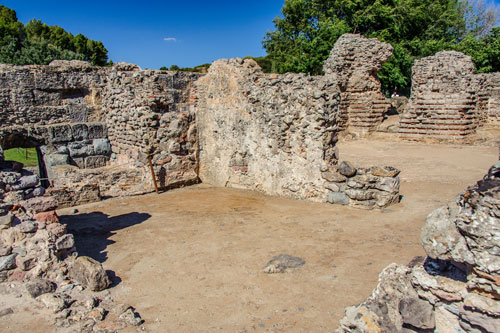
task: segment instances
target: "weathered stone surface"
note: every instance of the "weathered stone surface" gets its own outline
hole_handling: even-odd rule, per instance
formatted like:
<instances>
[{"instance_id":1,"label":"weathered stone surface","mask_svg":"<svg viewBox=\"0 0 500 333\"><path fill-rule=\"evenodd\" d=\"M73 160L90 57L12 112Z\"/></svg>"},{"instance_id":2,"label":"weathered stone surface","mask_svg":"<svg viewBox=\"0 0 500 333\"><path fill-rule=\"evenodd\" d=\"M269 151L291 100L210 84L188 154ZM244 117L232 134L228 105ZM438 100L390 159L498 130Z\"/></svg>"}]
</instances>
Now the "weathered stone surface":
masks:
<instances>
[{"instance_id":1,"label":"weathered stone surface","mask_svg":"<svg viewBox=\"0 0 500 333\"><path fill-rule=\"evenodd\" d=\"M73 248L75 244L74 237L72 234L67 234L57 239L55 245L56 245L56 249L61 251L66 250L72 249Z\"/></svg>"},{"instance_id":2,"label":"weathered stone surface","mask_svg":"<svg viewBox=\"0 0 500 333\"><path fill-rule=\"evenodd\" d=\"M347 161L344 161L340 163L338 167L338 172L342 175L346 176L347 177L351 177L355 175L356 173L356 169L351 163Z\"/></svg>"},{"instance_id":3,"label":"weathered stone surface","mask_svg":"<svg viewBox=\"0 0 500 333\"><path fill-rule=\"evenodd\" d=\"M335 204L348 205L349 203L349 197L343 192L334 192L330 191L328 194L328 199L326 200L330 203Z\"/></svg>"},{"instance_id":4,"label":"weathered stone surface","mask_svg":"<svg viewBox=\"0 0 500 333\"><path fill-rule=\"evenodd\" d=\"M94 291L98 291L106 289L111 283L111 282L103 268L101 264L90 257L86 257L82 256L77 258L74 262L69 269L69 273L72 279L77 281L87 288Z\"/></svg>"},{"instance_id":5,"label":"weathered stone surface","mask_svg":"<svg viewBox=\"0 0 500 333\"><path fill-rule=\"evenodd\" d=\"M482 180L462 193L457 200L457 204L442 208L432 213L428 218L426 225L422 231L422 243L429 256L445 260L450 260L475 267L480 271L490 274L500 275L500 177L490 173Z\"/></svg>"},{"instance_id":6,"label":"weathered stone surface","mask_svg":"<svg viewBox=\"0 0 500 333\"><path fill-rule=\"evenodd\" d=\"M0 216L0 226L10 226L13 220L13 215L9 214L4 215Z\"/></svg>"},{"instance_id":7,"label":"weathered stone surface","mask_svg":"<svg viewBox=\"0 0 500 333\"><path fill-rule=\"evenodd\" d=\"M459 195L457 202L438 209L429 215L422 233L422 243L429 256L423 265L420 261L412 262L411 267L390 265L379 275L379 283L369 298L357 306L348 308L337 332L425 332L433 330L446 333L467 332L497 332L500 325L500 277L497 266L500 254L498 250L498 225L500 221L499 201L500 197L500 173L495 165L482 180Z\"/></svg>"},{"instance_id":8,"label":"weathered stone surface","mask_svg":"<svg viewBox=\"0 0 500 333\"><path fill-rule=\"evenodd\" d=\"M20 232L27 233L33 233L37 231L38 227L39 226L35 223L30 221L24 221L26 222L22 222L19 226L16 227L18 228Z\"/></svg>"},{"instance_id":9,"label":"weathered stone surface","mask_svg":"<svg viewBox=\"0 0 500 333\"><path fill-rule=\"evenodd\" d=\"M16 267L16 262L15 257L16 259L16 254L11 254L9 255L0 257L0 272L3 271L12 269Z\"/></svg>"},{"instance_id":10,"label":"weathered stone surface","mask_svg":"<svg viewBox=\"0 0 500 333\"><path fill-rule=\"evenodd\" d=\"M51 293L44 293L37 297L38 300L55 313L59 312L66 308L67 306L64 300L56 295Z\"/></svg>"},{"instance_id":11,"label":"weathered stone surface","mask_svg":"<svg viewBox=\"0 0 500 333\"><path fill-rule=\"evenodd\" d=\"M41 295L55 291L55 284L50 281L43 279L37 279L27 283L25 286L26 290L31 296L31 297L36 298Z\"/></svg>"},{"instance_id":12,"label":"weathered stone surface","mask_svg":"<svg viewBox=\"0 0 500 333\"><path fill-rule=\"evenodd\" d=\"M53 224L49 224L46 226L46 230L52 234L57 237L61 237L66 234L66 227L64 224L56 223L51 223Z\"/></svg>"},{"instance_id":13,"label":"weathered stone surface","mask_svg":"<svg viewBox=\"0 0 500 333\"><path fill-rule=\"evenodd\" d=\"M50 197L36 197L30 199L19 202L19 204L29 211L36 213L41 212L50 211L55 209L59 206L57 202L54 198Z\"/></svg>"},{"instance_id":14,"label":"weathered stone surface","mask_svg":"<svg viewBox=\"0 0 500 333\"><path fill-rule=\"evenodd\" d=\"M374 131L382 121L384 114L389 107L385 97L381 92L381 85L377 77L377 73L392 54L393 49L391 45L374 39L368 39L356 34L344 34L337 41L324 65L325 76L332 82L337 82L341 92L341 109L339 117L339 128L362 134Z\"/></svg>"},{"instance_id":15,"label":"weathered stone surface","mask_svg":"<svg viewBox=\"0 0 500 333\"><path fill-rule=\"evenodd\" d=\"M264 269L264 272L269 274L278 273L285 273L287 270L300 267L306 263L303 259L284 254L279 255L274 257L269 261Z\"/></svg>"}]
</instances>

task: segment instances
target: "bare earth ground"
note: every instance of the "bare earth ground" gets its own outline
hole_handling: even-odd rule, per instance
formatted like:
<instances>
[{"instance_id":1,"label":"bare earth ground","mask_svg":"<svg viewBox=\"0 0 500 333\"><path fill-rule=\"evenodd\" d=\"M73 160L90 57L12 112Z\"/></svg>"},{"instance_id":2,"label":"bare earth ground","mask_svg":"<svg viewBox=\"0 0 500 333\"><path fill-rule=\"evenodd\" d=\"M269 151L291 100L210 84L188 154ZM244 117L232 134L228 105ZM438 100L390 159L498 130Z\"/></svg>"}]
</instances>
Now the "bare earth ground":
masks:
<instances>
[{"instance_id":1,"label":"bare earth ground","mask_svg":"<svg viewBox=\"0 0 500 333\"><path fill-rule=\"evenodd\" d=\"M339 143L342 160L349 160L358 166L391 165L400 169L402 202L383 211L367 211L344 207L265 196L254 192L201 185L137 197L110 200L78 207L79 213L70 217L69 209L57 211L76 235L79 254L92 256L102 262L105 269L115 272L114 285L109 291L117 301L133 305L145 320L143 329L157 332L234 331L331 331L336 328L346 306L358 303L368 296L376 285L378 273L391 262L406 264L415 256L424 254L419 238L426 215L453 198L468 185L479 179L498 158L498 147L422 144L369 139ZM290 273L270 275L263 273L263 268L272 257L282 253L304 258L306 264ZM10 329L23 328L10 319L16 314L0 317L0 329L8 321ZM29 319L36 318L36 311Z\"/></svg>"}]
</instances>

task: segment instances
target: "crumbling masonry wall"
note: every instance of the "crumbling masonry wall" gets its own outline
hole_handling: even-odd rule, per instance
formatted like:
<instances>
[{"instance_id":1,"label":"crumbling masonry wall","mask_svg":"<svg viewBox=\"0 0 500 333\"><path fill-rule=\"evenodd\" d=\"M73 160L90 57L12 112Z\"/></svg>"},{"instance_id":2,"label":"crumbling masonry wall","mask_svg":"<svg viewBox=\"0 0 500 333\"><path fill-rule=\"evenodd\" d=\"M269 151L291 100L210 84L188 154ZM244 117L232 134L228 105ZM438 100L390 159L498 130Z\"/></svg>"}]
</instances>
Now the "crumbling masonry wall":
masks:
<instances>
[{"instance_id":1,"label":"crumbling masonry wall","mask_svg":"<svg viewBox=\"0 0 500 333\"><path fill-rule=\"evenodd\" d=\"M269 194L348 205L364 208L383 207L399 201L399 171L389 167L358 169L348 163L341 163L337 166L339 157L336 145L339 127L358 126L364 130L369 129L377 121L346 122L349 103L342 100L348 90L353 91L360 81L370 81L364 85L369 91L361 98L366 104L366 116L375 112L372 107L380 97L374 93L378 82L374 76L375 71L390 54L391 48L387 44L348 33L340 38L325 65L325 76L312 77L302 74L269 75L263 73L254 61L238 59L220 60L213 63L207 75L199 79L195 84L197 91L196 111L200 142L200 177L202 181L220 186L227 186L259 190ZM358 54L363 58L363 62L358 61Z\"/></svg>"},{"instance_id":2,"label":"crumbling masonry wall","mask_svg":"<svg viewBox=\"0 0 500 333\"><path fill-rule=\"evenodd\" d=\"M216 61L208 75L140 69L136 65L120 63L110 68L95 68L82 61L56 61L48 66L1 66L0 105L4 111L0 120L1 145L5 148L20 146L39 146L54 188L50 190L63 206L95 200L101 196L115 196L145 193L154 189L147 159L151 155L155 176L163 188L186 185L202 180L217 185L257 189L269 194L367 207L383 206L396 201L399 184L396 171L372 172L350 166L345 176L337 168L338 153L335 146L339 129L350 129L366 132L375 128L383 116L380 88L376 73L391 52L390 45L349 33L340 38L325 66L325 76L313 77L302 74L264 75L256 63L234 59Z\"/></svg>"},{"instance_id":3,"label":"crumbling masonry wall","mask_svg":"<svg viewBox=\"0 0 500 333\"><path fill-rule=\"evenodd\" d=\"M476 132L477 128L481 126L491 118L499 118L500 77L499 73L485 74L474 74L474 66L471 57L455 51L442 51L433 56L428 57L415 61L412 70L412 88L411 97L405 111L401 116L399 130L401 138L410 139L425 139L429 138L446 139L461 139Z\"/></svg>"},{"instance_id":4,"label":"crumbling masonry wall","mask_svg":"<svg viewBox=\"0 0 500 333\"><path fill-rule=\"evenodd\" d=\"M377 77L377 73L392 54L393 48L390 44L380 42L375 39L362 38L359 34L345 34L339 38L331 52L330 57L325 61L324 68L325 75L330 78L330 82L337 82L341 95L339 122L339 128L363 135L374 131L383 120L384 115L390 106L386 98L381 92L381 84Z\"/></svg>"}]
</instances>

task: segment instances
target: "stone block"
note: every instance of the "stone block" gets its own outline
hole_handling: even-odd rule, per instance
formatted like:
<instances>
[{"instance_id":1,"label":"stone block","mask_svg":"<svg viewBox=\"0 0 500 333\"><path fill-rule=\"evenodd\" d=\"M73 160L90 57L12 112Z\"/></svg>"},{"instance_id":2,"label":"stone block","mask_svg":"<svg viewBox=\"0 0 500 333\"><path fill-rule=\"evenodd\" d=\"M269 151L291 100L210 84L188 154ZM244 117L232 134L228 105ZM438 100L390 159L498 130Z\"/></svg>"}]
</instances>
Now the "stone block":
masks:
<instances>
[{"instance_id":1,"label":"stone block","mask_svg":"<svg viewBox=\"0 0 500 333\"><path fill-rule=\"evenodd\" d=\"M85 159L85 168L88 169L92 169L96 168L105 167L106 166L107 158L106 156L90 156L86 158Z\"/></svg>"},{"instance_id":2,"label":"stone block","mask_svg":"<svg viewBox=\"0 0 500 333\"><path fill-rule=\"evenodd\" d=\"M96 139L105 138L107 133L106 132L106 128L105 124L99 123L89 123L88 125L87 123L88 129L88 138L91 139Z\"/></svg>"},{"instance_id":3,"label":"stone block","mask_svg":"<svg viewBox=\"0 0 500 333\"><path fill-rule=\"evenodd\" d=\"M106 289L111 283L110 279L100 263L93 259L89 257L82 256L77 258L74 263L70 266L69 271L70 277L80 283L85 287L93 291L100 291Z\"/></svg>"},{"instance_id":4,"label":"stone block","mask_svg":"<svg viewBox=\"0 0 500 333\"><path fill-rule=\"evenodd\" d=\"M69 112L70 118L70 122L74 123L81 122L87 122L88 120L88 110L86 106L87 105L71 105L70 108Z\"/></svg>"},{"instance_id":5,"label":"stone block","mask_svg":"<svg viewBox=\"0 0 500 333\"><path fill-rule=\"evenodd\" d=\"M72 126L73 139L80 141L89 139L88 138L88 128L86 124L75 124L73 125Z\"/></svg>"},{"instance_id":6,"label":"stone block","mask_svg":"<svg viewBox=\"0 0 500 333\"><path fill-rule=\"evenodd\" d=\"M72 142L68 144L69 153L72 158L77 157L84 157L94 155L94 145L87 141L82 141L78 142Z\"/></svg>"},{"instance_id":7,"label":"stone block","mask_svg":"<svg viewBox=\"0 0 500 333\"><path fill-rule=\"evenodd\" d=\"M70 161L69 160L69 156L66 154L55 153L53 154L49 154L44 156L44 160L45 162L47 167L49 167L61 165L68 165Z\"/></svg>"},{"instance_id":8,"label":"stone block","mask_svg":"<svg viewBox=\"0 0 500 333\"><path fill-rule=\"evenodd\" d=\"M54 125L49 128L49 139L51 143L57 143L68 142L72 140L73 139L72 134L71 126L69 125Z\"/></svg>"},{"instance_id":9,"label":"stone block","mask_svg":"<svg viewBox=\"0 0 500 333\"><path fill-rule=\"evenodd\" d=\"M94 155L105 155L107 156L111 154L111 147L110 143L108 139L94 139L93 142Z\"/></svg>"},{"instance_id":10,"label":"stone block","mask_svg":"<svg viewBox=\"0 0 500 333\"><path fill-rule=\"evenodd\" d=\"M349 203L349 198L345 193L341 192L329 192L328 195L328 202L334 204L348 205Z\"/></svg>"},{"instance_id":11,"label":"stone block","mask_svg":"<svg viewBox=\"0 0 500 333\"><path fill-rule=\"evenodd\" d=\"M16 267L16 262L15 257L16 259L16 254L11 254L6 256L0 257L0 272L3 271L12 269Z\"/></svg>"}]
</instances>

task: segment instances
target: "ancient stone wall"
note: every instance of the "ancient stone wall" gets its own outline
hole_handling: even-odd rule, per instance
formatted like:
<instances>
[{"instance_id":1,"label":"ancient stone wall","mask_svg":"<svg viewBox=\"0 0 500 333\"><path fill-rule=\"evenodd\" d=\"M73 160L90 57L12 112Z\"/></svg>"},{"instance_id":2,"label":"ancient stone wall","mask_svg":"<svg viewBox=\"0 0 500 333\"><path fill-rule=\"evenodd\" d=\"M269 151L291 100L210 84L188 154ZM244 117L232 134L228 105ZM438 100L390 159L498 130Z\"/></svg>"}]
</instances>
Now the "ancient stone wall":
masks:
<instances>
[{"instance_id":1,"label":"ancient stone wall","mask_svg":"<svg viewBox=\"0 0 500 333\"><path fill-rule=\"evenodd\" d=\"M51 193L61 201L61 206L91 201L94 197L144 193L153 189L147 154L152 154L155 171L161 187L168 187L197 182L197 141L194 115L189 105L191 81L198 79L199 74L158 71L141 71L136 65L120 63L110 68L97 68L80 61L55 61L48 66L21 66L1 65L0 70L0 103L2 110L0 117L0 140L4 149L15 147L38 147L43 156L48 178L58 190ZM93 195L83 194L91 188Z\"/></svg>"},{"instance_id":2,"label":"ancient stone wall","mask_svg":"<svg viewBox=\"0 0 500 333\"><path fill-rule=\"evenodd\" d=\"M197 133L194 112L190 104L190 98L192 82L198 79L201 75L193 73L143 70L131 65L125 66L114 66L109 73L106 86L103 92L103 104L105 108L105 117L114 158L110 165L128 165L132 168L143 168L148 172L147 153L151 154L156 172L161 187L169 187L178 184L186 184L196 182L198 165L197 152Z\"/></svg>"},{"instance_id":3,"label":"ancient stone wall","mask_svg":"<svg viewBox=\"0 0 500 333\"><path fill-rule=\"evenodd\" d=\"M356 168L348 163L342 163L338 166L338 152L336 147L341 94L338 83L339 75L335 67L324 76L312 77L301 74L265 75L253 60L231 59L214 61L207 75L196 81L197 97L196 111L200 142L200 179L210 184L259 190L268 194L348 205L363 208L384 207L399 201L399 171L389 167L377 168Z\"/></svg>"},{"instance_id":4,"label":"ancient stone wall","mask_svg":"<svg viewBox=\"0 0 500 333\"><path fill-rule=\"evenodd\" d=\"M442 51L433 56L428 57L415 61L412 70L412 89L410 101L400 119L399 131L402 138L411 139L424 139L428 138L447 139L461 139L473 133L490 118L498 117L499 112L500 82L500 77L499 73L485 74L474 74L474 65L470 57L455 51Z\"/></svg>"},{"instance_id":5,"label":"ancient stone wall","mask_svg":"<svg viewBox=\"0 0 500 333\"><path fill-rule=\"evenodd\" d=\"M198 101L196 109L200 140L200 179L213 185L257 189L270 194L326 201L321 173L335 167L337 160L335 145L337 132L336 121L338 106L338 87L328 83L323 77L310 77L303 74L265 75L253 60L230 59L217 61L212 64L207 75L196 82Z\"/></svg>"},{"instance_id":6,"label":"ancient stone wall","mask_svg":"<svg viewBox=\"0 0 500 333\"><path fill-rule=\"evenodd\" d=\"M392 264L385 268L379 276L379 283L371 295L363 303L348 308L337 332L498 332L500 325L500 253L499 249L500 231L500 161L492 167L484 178L460 194L456 201L434 211L428 217L421 236L422 243L428 258L416 257L408 266Z\"/></svg>"},{"instance_id":7,"label":"ancient stone wall","mask_svg":"<svg viewBox=\"0 0 500 333\"><path fill-rule=\"evenodd\" d=\"M339 86L341 97L339 121L340 129L361 134L366 134L375 130L382 121L385 113L390 106L386 98L381 92L381 84L377 77L377 73L392 54L393 49L390 44L380 42L375 39L368 39L356 34L344 34L339 38L331 52L330 57L325 61L324 68L325 76L329 78L329 82L336 82Z\"/></svg>"}]
</instances>

